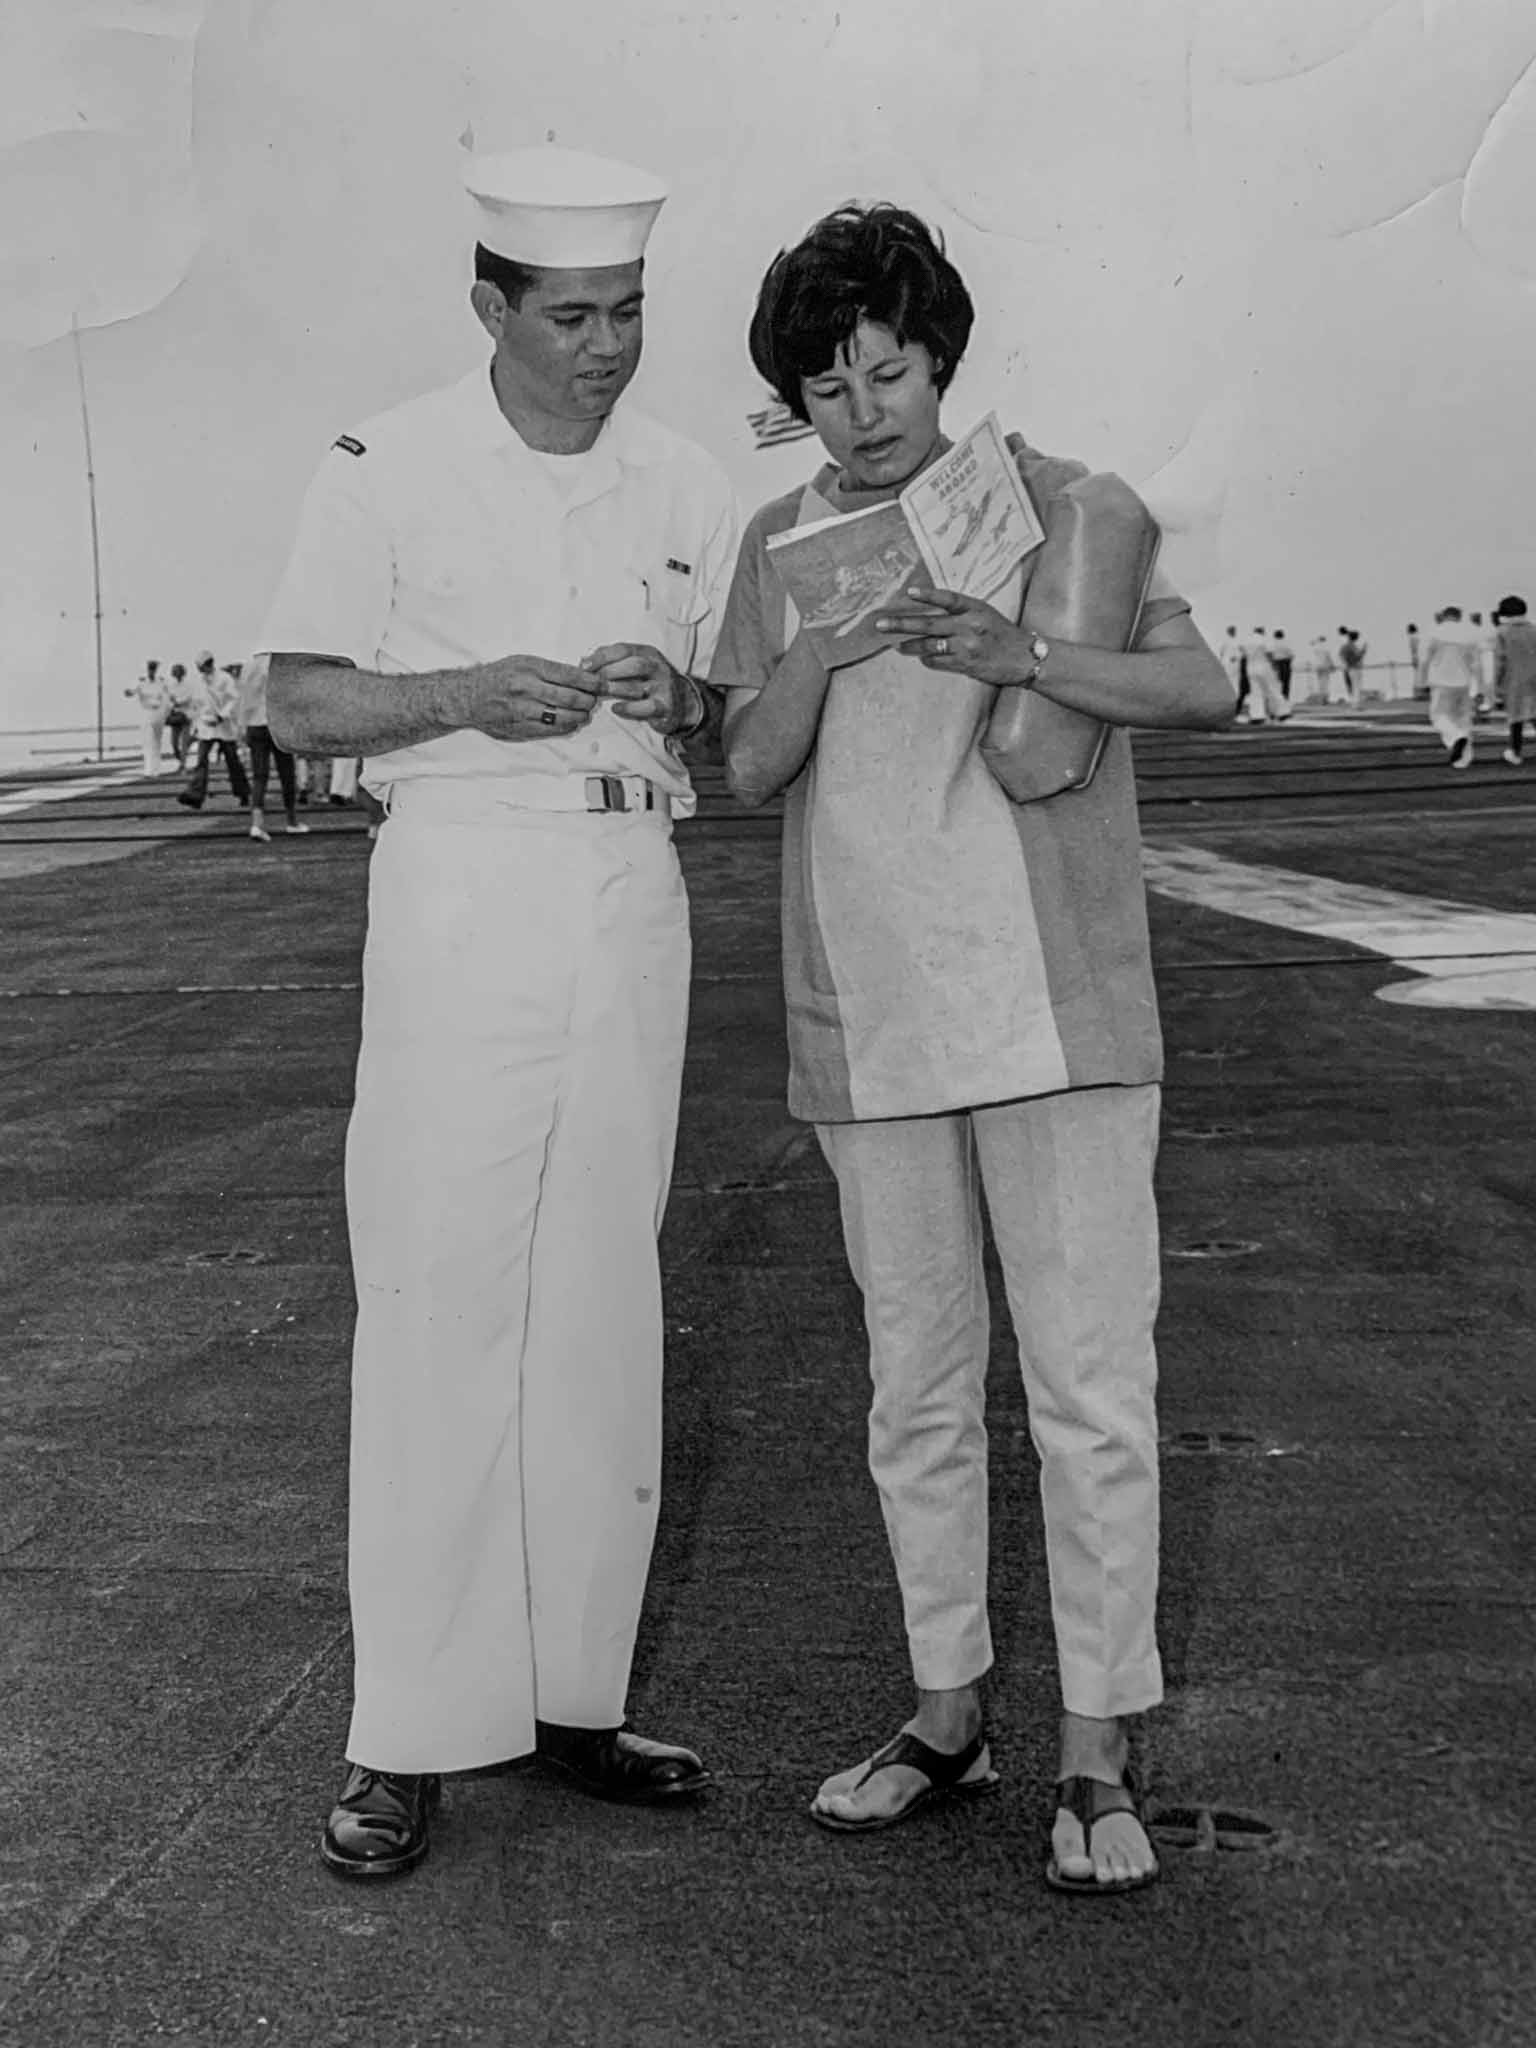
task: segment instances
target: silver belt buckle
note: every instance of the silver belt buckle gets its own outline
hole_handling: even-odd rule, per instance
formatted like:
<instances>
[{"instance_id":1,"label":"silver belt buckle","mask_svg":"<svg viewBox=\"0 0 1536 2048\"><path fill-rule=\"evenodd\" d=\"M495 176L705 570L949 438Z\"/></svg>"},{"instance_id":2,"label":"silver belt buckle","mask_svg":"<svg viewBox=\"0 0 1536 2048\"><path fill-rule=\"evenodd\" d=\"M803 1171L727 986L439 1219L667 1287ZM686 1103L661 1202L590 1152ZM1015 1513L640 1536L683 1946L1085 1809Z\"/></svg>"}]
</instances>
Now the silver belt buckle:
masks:
<instances>
[{"instance_id":1,"label":"silver belt buckle","mask_svg":"<svg viewBox=\"0 0 1536 2048\"><path fill-rule=\"evenodd\" d=\"M627 778L611 774L596 774L585 777L586 800L589 811L648 812L665 807L668 801L646 779L638 777ZM627 786L630 780L640 785L633 799Z\"/></svg>"},{"instance_id":2,"label":"silver belt buckle","mask_svg":"<svg viewBox=\"0 0 1536 2048\"><path fill-rule=\"evenodd\" d=\"M629 807L622 777L606 774L593 774L585 778L587 808L591 811L607 812L612 811L625 812Z\"/></svg>"}]
</instances>

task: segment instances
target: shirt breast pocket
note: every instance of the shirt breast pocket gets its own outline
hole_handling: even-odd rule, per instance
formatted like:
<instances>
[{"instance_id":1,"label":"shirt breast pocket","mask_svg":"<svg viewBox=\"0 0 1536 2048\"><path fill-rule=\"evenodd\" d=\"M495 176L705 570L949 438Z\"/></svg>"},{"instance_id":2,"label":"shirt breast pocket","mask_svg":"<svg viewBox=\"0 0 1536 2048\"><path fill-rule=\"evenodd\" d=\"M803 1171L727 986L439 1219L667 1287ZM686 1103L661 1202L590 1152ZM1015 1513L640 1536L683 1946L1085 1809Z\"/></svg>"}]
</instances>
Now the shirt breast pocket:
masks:
<instances>
[{"instance_id":1,"label":"shirt breast pocket","mask_svg":"<svg viewBox=\"0 0 1536 2048\"><path fill-rule=\"evenodd\" d=\"M661 650L676 669L691 674L697 657L700 631L711 610L708 600L692 578L685 577L669 568L650 579L652 613L659 622Z\"/></svg>"},{"instance_id":2,"label":"shirt breast pocket","mask_svg":"<svg viewBox=\"0 0 1536 2048\"><path fill-rule=\"evenodd\" d=\"M397 559L399 582L430 600L457 601L495 586L502 566L480 534L460 535L429 530L404 535L398 545Z\"/></svg>"}]
</instances>

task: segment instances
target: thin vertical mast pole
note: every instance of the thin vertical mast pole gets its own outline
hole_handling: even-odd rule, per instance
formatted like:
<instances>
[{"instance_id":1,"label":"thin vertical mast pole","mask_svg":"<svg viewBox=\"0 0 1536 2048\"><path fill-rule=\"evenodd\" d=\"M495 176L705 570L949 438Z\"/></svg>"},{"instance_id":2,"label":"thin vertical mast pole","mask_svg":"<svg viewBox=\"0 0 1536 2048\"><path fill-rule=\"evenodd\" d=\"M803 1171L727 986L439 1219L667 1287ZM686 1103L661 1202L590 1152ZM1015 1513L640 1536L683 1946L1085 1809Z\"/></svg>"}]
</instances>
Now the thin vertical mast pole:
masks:
<instances>
[{"instance_id":1,"label":"thin vertical mast pole","mask_svg":"<svg viewBox=\"0 0 1536 2048\"><path fill-rule=\"evenodd\" d=\"M104 678L102 624L102 599L99 531L92 440L82 349L77 316L72 315L71 330L77 374L86 462L92 557L96 686L96 754L98 762L104 759Z\"/></svg>"}]
</instances>

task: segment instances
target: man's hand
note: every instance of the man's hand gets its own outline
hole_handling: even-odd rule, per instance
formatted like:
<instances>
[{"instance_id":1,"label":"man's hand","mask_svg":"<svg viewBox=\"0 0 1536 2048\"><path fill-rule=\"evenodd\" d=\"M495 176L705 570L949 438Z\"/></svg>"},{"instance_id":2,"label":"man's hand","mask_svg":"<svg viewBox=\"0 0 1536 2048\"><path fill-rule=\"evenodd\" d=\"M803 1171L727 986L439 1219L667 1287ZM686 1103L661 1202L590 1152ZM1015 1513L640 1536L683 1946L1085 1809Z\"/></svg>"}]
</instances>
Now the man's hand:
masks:
<instances>
[{"instance_id":1,"label":"man's hand","mask_svg":"<svg viewBox=\"0 0 1536 2048\"><path fill-rule=\"evenodd\" d=\"M464 672L459 723L501 741L527 741L562 737L581 730L590 720L602 692L597 678L583 669L537 656L513 655Z\"/></svg>"},{"instance_id":2,"label":"man's hand","mask_svg":"<svg viewBox=\"0 0 1536 2048\"><path fill-rule=\"evenodd\" d=\"M702 693L688 676L675 669L657 648L645 644L623 642L604 645L585 656L582 664L618 718L651 724L666 737L696 722L705 703Z\"/></svg>"}]
</instances>

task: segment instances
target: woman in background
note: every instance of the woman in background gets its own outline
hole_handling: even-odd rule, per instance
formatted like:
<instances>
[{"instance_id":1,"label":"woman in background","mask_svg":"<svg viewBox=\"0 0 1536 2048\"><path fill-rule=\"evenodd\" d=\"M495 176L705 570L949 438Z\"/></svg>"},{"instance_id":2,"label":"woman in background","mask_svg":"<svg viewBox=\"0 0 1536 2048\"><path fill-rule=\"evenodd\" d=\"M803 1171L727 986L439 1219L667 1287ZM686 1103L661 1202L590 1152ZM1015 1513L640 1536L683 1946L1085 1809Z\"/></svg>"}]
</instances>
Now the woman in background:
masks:
<instances>
[{"instance_id":1,"label":"woman in background","mask_svg":"<svg viewBox=\"0 0 1536 2048\"><path fill-rule=\"evenodd\" d=\"M1498 634L1495 698L1502 703L1509 728L1508 743L1501 756L1508 765L1522 766L1526 724L1536 719L1536 629L1530 622L1526 600L1517 595L1505 596L1494 616Z\"/></svg>"},{"instance_id":2,"label":"woman in background","mask_svg":"<svg viewBox=\"0 0 1536 2048\"><path fill-rule=\"evenodd\" d=\"M977 1794L995 1787L978 1688L993 1659L987 1611L986 1297L982 1274L982 1189L1003 1264L1041 1470L1048 1563L1064 1711L1048 1880L1065 1891L1100 1892L1150 1884L1158 1869L1128 1780L1127 1721L1163 1696L1155 1631L1158 1507L1153 1335L1159 1280L1153 1175L1161 1061L1128 736L1117 730L1089 787L1017 807L994 779L978 747L1000 690L1029 687L1111 725L1217 726L1233 715L1232 688L1171 585L1154 578L1133 653L1110 653L1032 636L1021 568L989 604L933 589L887 613L884 650L829 672L803 634L793 635L766 541L789 527L887 501L947 448L939 411L973 325L967 287L927 227L910 212L880 204L835 211L768 268L750 331L752 360L791 412L815 427L829 460L809 483L762 507L748 528L711 674L728 692L723 741L730 786L750 806L786 790L783 934L793 1114L814 1123L838 1184L848 1260L864 1295L873 1387L868 1446L900 1585L918 1701L897 1738L821 1786L812 1816L843 1833L894 1826L935 1793Z\"/></svg>"},{"instance_id":3,"label":"woman in background","mask_svg":"<svg viewBox=\"0 0 1536 2048\"><path fill-rule=\"evenodd\" d=\"M297 819L295 757L272 738L268 716L267 695L270 672L270 655L258 652L244 665L240 678L241 689L236 712L237 723L243 728L251 765L249 836L263 843L270 840L265 818L265 800L272 767L276 767L285 817L285 831L292 835L308 834L310 827Z\"/></svg>"}]
</instances>

